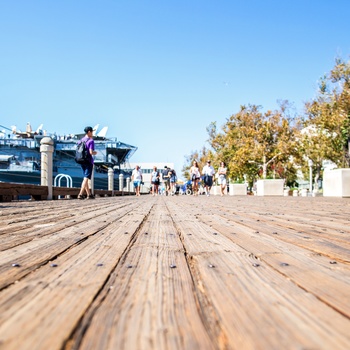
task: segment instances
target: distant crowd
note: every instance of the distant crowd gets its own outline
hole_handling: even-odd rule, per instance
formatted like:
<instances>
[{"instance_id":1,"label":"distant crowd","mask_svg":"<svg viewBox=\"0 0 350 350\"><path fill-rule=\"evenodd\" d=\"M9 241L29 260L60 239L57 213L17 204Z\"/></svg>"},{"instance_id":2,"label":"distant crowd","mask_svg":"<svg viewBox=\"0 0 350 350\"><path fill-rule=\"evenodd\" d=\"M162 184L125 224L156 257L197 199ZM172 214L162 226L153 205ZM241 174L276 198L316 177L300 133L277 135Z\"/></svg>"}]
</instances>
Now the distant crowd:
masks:
<instances>
[{"instance_id":1,"label":"distant crowd","mask_svg":"<svg viewBox=\"0 0 350 350\"><path fill-rule=\"evenodd\" d=\"M177 176L175 170L165 166L163 170L159 171L155 165L151 174L151 190L152 196L156 196L160 194L173 195L180 192L197 196L200 194L200 183L203 183L203 194L210 197L210 190L215 180L217 180L221 190L221 197L225 194L227 186L226 176L227 170L224 162L221 162L216 172L210 161L209 159L201 172L197 161L193 161L193 164L190 169L190 180L188 181L181 187L177 183ZM140 196L140 190L143 180L142 172L138 164L132 172L132 179L135 190L136 196Z\"/></svg>"},{"instance_id":2,"label":"distant crowd","mask_svg":"<svg viewBox=\"0 0 350 350\"><path fill-rule=\"evenodd\" d=\"M210 197L210 191L216 177L221 189L221 195L224 195L227 187L226 176L227 169L224 162L221 162L217 172L211 164L211 160L207 160L206 164L201 171L199 167L198 163L195 159L190 169L190 178L183 189L185 194L191 194L198 197L199 191L199 183L203 182L203 193ZM96 155L94 139L93 138L93 129L90 125L84 128L85 136L77 143L75 160L81 167L84 175L78 199L96 199L89 186L89 180L91 180L94 164L94 155ZM151 190L152 196L156 196L160 194L173 195L178 192L177 177L175 170L167 166L160 172L155 165L151 174ZM132 172L132 179L136 196L140 196L140 189L143 182L143 176L140 166L136 165ZM160 187L161 181L163 186Z\"/></svg>"}]
</instances>

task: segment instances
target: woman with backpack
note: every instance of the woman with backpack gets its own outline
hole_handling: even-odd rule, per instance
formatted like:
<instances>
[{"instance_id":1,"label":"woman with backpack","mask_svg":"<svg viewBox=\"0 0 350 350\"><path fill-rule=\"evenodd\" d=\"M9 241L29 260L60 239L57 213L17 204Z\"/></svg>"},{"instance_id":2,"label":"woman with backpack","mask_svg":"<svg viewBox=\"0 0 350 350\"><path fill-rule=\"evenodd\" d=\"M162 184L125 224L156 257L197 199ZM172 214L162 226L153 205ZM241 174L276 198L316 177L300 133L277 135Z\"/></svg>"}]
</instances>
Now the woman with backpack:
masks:
<instances>
[{"instance_id":1,"label":"woman with backpack","mask_svg":"<svg viewBox=\"0 0 350 350\"><path fill-rule=\"evenodd\" d=\"M89 185L89 181L91 179L94 163L93 155L96 155L95 147L93 137L93 129L91 126L87 126L83 131L87 134L80 140L80 144L85 144L84 148L86 148L86 152L85 159L81 160L80 164L84 174L84 178L81 187L78 197L78 199L84 199L84 193L85 191L88 199L92 199L96 198L92 194Z\"/></svg>"},{"instance_id":2,"label":"woman with backpack","mask_svg":"<svg viewBox=\"0 0 350 350\"><path fill-rule=\"evenodd\" d=\"M172 195L176 194L176 184L177 180L176 171L173 169L171 169L169 173L170 177L171 194Z\"/></svg>"}]
</instances>

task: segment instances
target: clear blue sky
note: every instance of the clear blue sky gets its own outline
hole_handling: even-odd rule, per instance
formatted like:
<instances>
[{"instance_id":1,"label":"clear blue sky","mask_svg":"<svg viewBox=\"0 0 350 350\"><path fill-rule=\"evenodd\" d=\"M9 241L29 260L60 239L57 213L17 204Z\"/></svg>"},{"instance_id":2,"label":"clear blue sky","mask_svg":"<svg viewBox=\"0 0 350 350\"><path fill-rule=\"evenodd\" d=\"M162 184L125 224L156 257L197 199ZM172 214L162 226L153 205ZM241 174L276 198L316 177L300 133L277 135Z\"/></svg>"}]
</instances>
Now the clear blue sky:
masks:
<instances>
[{"instance_id":1,"label":"clear blue sky","mask_svg":"<svg viewBox=\"0 0 350 350\"><path fill-rule=\"evenodd\" d=\"M182 168L185 156L205 145L207 138L206 127L214 120L220 127L228 117L239 110L239 106L248 103L260 105L265 109L276 109L278 99L288 99L301 111L304 102L315 97L318 79L333 67L335 57L340 56L348 61L350 52L350 1L346 0L139 0L0 0L0 125L16 125L18 129L24 129L28 121L35 128L43 122L46 130L63 134L82 131L86 125L109 126L108 136L116 136L119 140L137 146L138 150L130 162L174 162L178 171Z\"/></svg>"}]
</instances>

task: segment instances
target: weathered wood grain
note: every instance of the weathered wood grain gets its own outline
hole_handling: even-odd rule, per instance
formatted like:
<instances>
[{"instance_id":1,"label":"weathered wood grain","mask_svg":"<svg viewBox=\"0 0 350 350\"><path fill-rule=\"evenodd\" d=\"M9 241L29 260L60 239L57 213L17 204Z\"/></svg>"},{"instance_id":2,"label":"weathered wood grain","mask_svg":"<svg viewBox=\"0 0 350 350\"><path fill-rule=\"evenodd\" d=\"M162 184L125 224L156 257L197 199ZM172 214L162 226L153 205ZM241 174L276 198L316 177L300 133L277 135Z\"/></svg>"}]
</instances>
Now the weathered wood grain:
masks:
<instances>
[{"instance_id":1,"label":"weathered wood grain","mask_svg":"<svg viewBox=\"0 0 350 350\"><path fill-rule=\"evenodd\" d=\"M78 244L102 229L109 226L112 222L132 211L133 207L126 207L122 205L119 209L114 209L114 205L111 207L100 206L104 202L100 200L100 204L96 203L90 204L94 207L90 209L88 204L84 210L84 215L78 211L73 210L74 216L69 223L58 223L55 221L47 223L49 226L38 227L31 221L31 228L23 230L24 238L20 236L14 237L18 241L22 244L13 244L13 239L11 240L12 248L5 249L1 249L0 254L0 289L3 288L41 266L47 263L72 247ZM8 243L5 239L4 246ZM13 264L18 265L14 269ZM99 207L94 209L95 205Z\"/></svg>"},{"instance_id":2,"label":"weathered wood grain","mask_svg":"<svg viewBox=\"0 0 350 350\"><path fill-rule=\"evenodd\" d=\"M117 213L108 225L101 226L99 221L90 221L80 227L86 232L87 228L92 228L87 234L88 238L72 244L74 240L69 242L70 248L61 251L59 256L45 258L45 265L40 258L42 266L0 293L0 325L1 343L6 345L6 348L18 348L18 338L26 340L19 344L21 349L60 349L88 307L103 287L113 269L118 263L123 253L128 246L138 228L151 207L147 203L141 208L135 204L132 215L128 212L121 218ZM73 234L68 231L66 237ZM127 235L125 230L126 226L128 230ZM24 259L23 264L27 264Z\"/></svg>"},{"instance_id":3,"label":"weathered wood grain","mask_svg":"<svg viewBox=\"0 0 350 350\"><path fill-rule=\"evenodd\" d=\"M123 263L117 266L104 290L101 296L94 304L91 311L84 320L73 348L94 349L208 349L214 348L202 323L197 308L196 300L193 290L192 280L181 242L170 215L164 205L155 204L150 215L146 219L139 231L132 245L123 258ZM101 325L107 324L106 332L100 332ZM81 332L88 327L86 333Z\"/></svg>"},{"instance_id":4,"label":"weathered wood grain","mask_svg":"<svg viewBox=\"0 0 350 350\"><path fill-rule=\"evenodd\" d=\"M0 349L287 349L350 349L350 228L348 215L350 204L349 199L282 197L232 197L180 196L176 197L126 196L99 198L93 201L65 200L61 201L0 203Z\"/></svg>"},{"instance_id":5,"label":"weathered wood grain","mask_svg":"<svg viewBox=\"0 0 350 350\"><path fill-rule=\"evenodd\" d=\"M230 234L227 230L235 231L237 225L222 225L215 215L206 216L203 202L186 207L178 226L183 235L187 254L191 257L193 274L197 276L198 291L205 295L205 304L215 305L215 309L226 338L230 335L233 339L240 339L237 348L257 348L256 344L251 342L255 335L259 339L259 349L284 347L294 341L294 346L324 348L343 347L350 342L349 325L344 317L326 303L320 302L319 298L330 299L348 316L348 312L350 284L343 281L333 285L338 280L326 274L321 275L316 264L311 265L310 271L303 268L306 258L298 260L290 246L286 248L286 257L275 257L282 251L276 241L268 240L268 246L264 239L248 230L240 240L236 240L236 234ZM329 326L329 320L337 324L334 335L331 339L323 330ZM309 332L314 332L321 323L321 330L314 340L309 341ZM292 280L282 269L288 270L289 266L293 270L298 283ZM316 290L313 296L306 287L315 284L317 280ZM265 263L265 254L277 260L274 265L267 259L268 264ZM292 315L298 328L289 329ZM178 212L180 206L183 210L183 203L177 207L172 203L171 211ZM266 337L269 329L274 329L275 337ZM243 320L237 326L237 316ZM201 218L195 222L194 217ZM323 285L318 285L321 280ZM327 281L322 280L328 277Z\"/></svg>"}]
</instances>

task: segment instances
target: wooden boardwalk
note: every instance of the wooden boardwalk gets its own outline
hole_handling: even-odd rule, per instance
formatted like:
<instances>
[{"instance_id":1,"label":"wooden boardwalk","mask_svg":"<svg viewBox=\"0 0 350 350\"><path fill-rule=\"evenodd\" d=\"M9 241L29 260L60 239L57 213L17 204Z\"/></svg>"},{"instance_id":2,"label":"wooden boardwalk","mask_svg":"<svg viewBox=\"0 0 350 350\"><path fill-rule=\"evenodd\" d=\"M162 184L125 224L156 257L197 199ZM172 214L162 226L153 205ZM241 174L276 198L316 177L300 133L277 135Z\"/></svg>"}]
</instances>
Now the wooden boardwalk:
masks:
<instances>
[{"instance_id":1,"label":"wooden boardwalk","mask_svg":"<svg viewBox=\"0 0 350 350\"><path fill-rule=\"evenodd\" d=\"M274 349L350 349L350 199L298 197L204 197L181 196L177 197L125 196L84 201L74 200L0 203L0 349L33 350L74 349Z\"/></svg>"}]
</instances>

